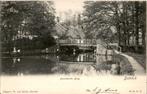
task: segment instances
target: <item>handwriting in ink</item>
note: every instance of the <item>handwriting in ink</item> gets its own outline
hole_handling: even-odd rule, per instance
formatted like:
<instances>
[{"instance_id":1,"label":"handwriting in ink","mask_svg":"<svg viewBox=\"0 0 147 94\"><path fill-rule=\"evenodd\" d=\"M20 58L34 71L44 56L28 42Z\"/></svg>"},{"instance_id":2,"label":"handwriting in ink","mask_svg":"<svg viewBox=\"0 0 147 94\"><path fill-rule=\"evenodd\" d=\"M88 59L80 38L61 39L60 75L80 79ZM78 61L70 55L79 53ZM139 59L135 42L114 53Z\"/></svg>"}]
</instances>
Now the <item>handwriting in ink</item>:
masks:
<instances>
[{"instance_id":1,"label":"handwriting in ink","mask_svg":"<svg viewBox=\"0 0 147 94\"><path fill-rule=\"evenodd\" d=\"M107 94L105 93L110 94L119 94L117 89L113 89L109 88L104 89L96 87L97 88L91 89L87 89L85 90L91 94Z\"/></svg>"}]
</instances>

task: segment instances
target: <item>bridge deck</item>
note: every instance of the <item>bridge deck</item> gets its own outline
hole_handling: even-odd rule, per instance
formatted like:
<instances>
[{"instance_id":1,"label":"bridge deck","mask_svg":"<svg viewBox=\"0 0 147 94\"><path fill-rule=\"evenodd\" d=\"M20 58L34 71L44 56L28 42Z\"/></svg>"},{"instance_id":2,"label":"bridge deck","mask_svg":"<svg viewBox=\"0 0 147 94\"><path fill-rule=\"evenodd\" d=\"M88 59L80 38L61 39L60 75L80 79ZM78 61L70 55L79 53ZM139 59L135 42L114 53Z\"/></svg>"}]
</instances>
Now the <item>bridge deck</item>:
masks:
<instances>
[{"instance_id":1,"label":"bridge deck","mask_svg":"<svg viewBox=\"0 0 147 94\"><path fill-rule=\"evenodd\" d=\"M59 61L61 62L57 64L62 64L60 65L65 64L70 64L81 65L79 64L86 65L91 65L95 64L95 61L88 61L86 62L82 61L84 62L80 61L82 62L74 61L69 62L67 61Z\"/></svg>"},{"instance_id":2,"label":"bridge deck","mask_svg":"<svg viewBox=\"0 0 147 94\"><path fill-rule=\"evenodd\" d=\"M59 45L64 46L81 46L85 47L94 46L96 47L98 45L94 44L93 45L91 44L77 44L79 43L75 44L73 44L63 43Z\"/></svg>"}]
</instances>

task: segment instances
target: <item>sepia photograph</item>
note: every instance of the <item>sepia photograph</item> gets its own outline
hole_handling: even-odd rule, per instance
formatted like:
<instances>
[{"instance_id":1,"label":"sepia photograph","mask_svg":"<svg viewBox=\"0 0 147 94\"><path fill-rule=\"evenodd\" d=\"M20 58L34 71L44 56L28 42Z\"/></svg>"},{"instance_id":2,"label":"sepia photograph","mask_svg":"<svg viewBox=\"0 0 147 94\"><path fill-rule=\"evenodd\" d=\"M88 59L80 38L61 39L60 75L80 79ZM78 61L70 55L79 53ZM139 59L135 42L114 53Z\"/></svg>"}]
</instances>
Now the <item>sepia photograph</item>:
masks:
<instances>
[{"instance_id":1,"label":"sepia photograph","mask_svg":"<svg viewBox=\"0 0 147 94\"><path fill-rule=\"evenodd\" d=\"M92 0L88 1L84 0L54 0L50 1L0 1L0 73L0 94L76 94L146 94L146 40L146 1L104 1Z\"/></svg>"}]
</instances>

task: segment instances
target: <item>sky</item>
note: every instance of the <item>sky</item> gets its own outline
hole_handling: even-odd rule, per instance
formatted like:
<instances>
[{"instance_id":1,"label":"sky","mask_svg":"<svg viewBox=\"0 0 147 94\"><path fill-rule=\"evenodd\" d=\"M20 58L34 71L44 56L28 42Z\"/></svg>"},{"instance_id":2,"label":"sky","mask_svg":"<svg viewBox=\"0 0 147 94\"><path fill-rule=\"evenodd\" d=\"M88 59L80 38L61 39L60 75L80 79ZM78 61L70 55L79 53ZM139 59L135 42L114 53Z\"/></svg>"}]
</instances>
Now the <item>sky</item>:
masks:
<instances>
[{"instance_id":1,"label":"sky","mask_svg":"<svg viewBox=\"0 0 147 94\"><path fill-rule=\"evenodd\" d=\"M64 11L68 11L69 9L73 11L82 11L83 9L83 0L55 0L54 2L57 14L58 13Z\"/></svg>"},{"instance_id":2,"label":"sky","mask_svg":"<svg viewBox=\"0 0 147 94\"><path fill-rule=\"evenodd\" d=\"M54 0L55 7L56 11L56 15L59 16L61 16L62 13L69 12L67 13L71 12L71 14L77 12L81 13L83 11L83 7L84 3L83 5L83 0Z\"/></svg>"}]
</instances>

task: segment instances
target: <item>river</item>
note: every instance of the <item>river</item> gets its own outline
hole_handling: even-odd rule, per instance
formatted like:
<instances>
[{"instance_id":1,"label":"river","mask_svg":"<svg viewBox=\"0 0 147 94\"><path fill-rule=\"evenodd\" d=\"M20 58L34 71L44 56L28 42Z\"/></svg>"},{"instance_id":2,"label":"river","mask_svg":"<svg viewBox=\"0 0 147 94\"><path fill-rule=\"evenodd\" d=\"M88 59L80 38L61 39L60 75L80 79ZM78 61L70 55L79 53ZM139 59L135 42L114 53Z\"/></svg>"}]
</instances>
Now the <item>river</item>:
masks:
<instances>
[{"instance_id":1,"label":"river","mask_svg":"<svg viewBox=\"0 0 147 94\"><path fill-rule=\"evenodd\" d=\"M55 74L53 75L60 74L64 74L69 75L67 74L85 75L89 75L93 74L100 75L120 75L129 74L133 74L133 69L130 69L128 70L124 68L124 63L116 62L114 60L114 56L108 55L110 56L101 55L97 55L93 53L80 53L78 54L61 54L59 55L55 54L37 55L26 56L14 57L2 57L2 75L41 75L45 75L49 74L50 75ZM125 67L129 67L131 65L125 64Z\"/></svg>"}]
</instances>

